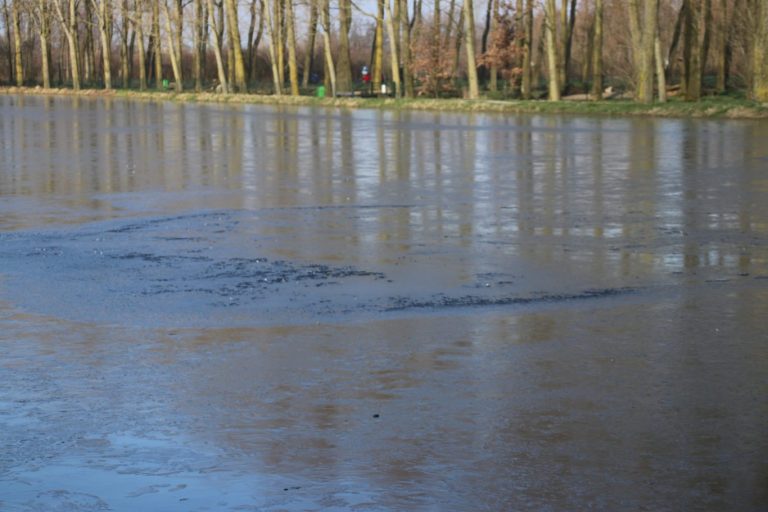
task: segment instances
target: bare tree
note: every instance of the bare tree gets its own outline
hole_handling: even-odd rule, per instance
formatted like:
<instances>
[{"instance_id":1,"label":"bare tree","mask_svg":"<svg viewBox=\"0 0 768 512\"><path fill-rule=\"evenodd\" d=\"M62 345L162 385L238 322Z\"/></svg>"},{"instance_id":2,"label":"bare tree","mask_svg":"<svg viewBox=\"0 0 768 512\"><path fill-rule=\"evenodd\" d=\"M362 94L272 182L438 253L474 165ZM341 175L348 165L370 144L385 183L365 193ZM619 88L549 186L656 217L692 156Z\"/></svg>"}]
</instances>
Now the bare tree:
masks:
<instances>
[{"instance_id":1,"label":"bare tree","mask_svg":"<svg viewBox=\"0 0 768 512\"><path fill-rule=\"evenodd\" d=\"M652 103L654 96L654 58L655 54L654 47L657 29L658 17L658 0L644 0L642 10L638 0L629 0L629 13L635 81L635 99L642 103Z\"/></svg>"},{"instance_id":2,"label":"bare tree","mask_svg":"<svg viewBox=\"0 0 768 512\"><path fill-rule=\"evenodd\" d=\"M112 24L112 9L111 0L90 0L91 4L95 10L96 17L98 21L98 25L102 54L102 61L104 88L108 90L112 89L111 56Z\"/></svg>"},{"instance_id":3,"label":"bare tree","mask_svg":"<svg viewBox=\"0 0 768 512\"><path fill-rule=\"evenodd\" d=\"M386 13L386 23L390 45L389 53L390 55L390 64L393 81L395 85L395 92L397 97L402 97L402 87L400 77L400 64L397 41L398 41L396 28L399 28L398 19L394 15L390 0L384 0ZM398 0L394 0L396 5Z\"/></svg>"},{"instance_id":4,"label":"bare tree","mask_svg":"<svg viewBox=\"0 0 768 512\"><path fill-rule=\"evenodd\" d=\"M41 48L41 71L43 83L43 87L48 90L51 86L51 68L50 64L51 54L51 45L50 41L51 35L51 13L49 0L35 0L30 6L29 12L36 27Z\"/></svg>"},{"instance_id":5,"label":"bare tree","mask_svg":"<svg viewBox=\"0 0 768 512\"><path fill-rule=\"evenodd\" d=\"M224 0L225 10L227 17L228 27L228 31L230 39L230 51L232 52L234 67L234 82L239 92L245 92L247 88L244 63L239 26L237 6L235 4L235 0Z\"/></svg>"},{"instance_id":6,"label":"bare tree","mask_svg":"<svg viewBox=\"0 0 768 512\"><path fill-rule=\"evenodd\" d=\"M288 53L289 78L291 90L291 95L298 96L300 92L299 87L296 46L294 9L293 0L285 0L286 6L286 20L285 20L287 31L286 35L287 39Z\"/></svg>"},{"instance_id":7,"label":"bare tree","mask_svg":"<svg viewBox=\"0 0 768 512\"><path fill-rule=\"evenodd\" d=\"M596 0L595 4L594 23L592 36L593 40L591 60L592 66L592 82L591 93L592 99L597 100L602 99L603 89L603 17L604 10L603 7L603 0Z\"/></svg>"},{"instance_id":8,"label":"bare tree","mask_svg":"<svg viewBox=\"0 0 768 512\"><path fill-rule=\"evenodd\" d=\"M323 28L323 49L325 60L325 73L327 78L330 82L332 95L335 96L337 92L337 87L335 65L331 48L331 42L330 35L331 31L329 10L330 12L330 0L319 0L323 2L320 8L321 14L321 21Z\"/></svg>"},{"instance_id":9,"label":"bare tree","mask_svg":"<svg viewBox=\"0 0 768 512\"><path fill-rule=\"evenodd\" d=\"M752 25L754 30L752 38L751 51L752 78L750 86L750 95L753 100L763 102L768 102L768 0L751 0L751 15Z\"/></svg>"},{"instance_id":10,"label":"bare tree","mask_svg":"<svg viewBox=\"0 0 768 512\"><path fill-rule=\"evenodd\" d=\"M556 42L556 30L557 28L555 0L546 0L545 9L544 27L546 40L547 66L548 70L549 98L550 101L560 101L559 69L559 62Z\"/></svg>"},{"instance_id":11,"label":"bare tree","mask_svg":"<svg viewBox=\"0 0 768 512\"><path fill-rule=\"evenodd\" d=\"M69 65L73 88L75 91L80 90L81 86L78 45L79 44L78 33L77 0L54 0L53 4L62 29L66 37L69 49ZM61 3L66 2L63 10Z\"/></svg>"},{"instance_id":12,"label":"bare tree","mask_svg":"<svg viewBox=\"0 0 768 512\"><path fill-rule=\"evenodd\" d=\"M227 94L229 91L228 80L224 69L221 43L223 30L224 19L221 16L217 21L213 0L207 0L208 10L210 14L210 19L214 29L213 40L214 51L217 67L217 74L220 88L222 93Z\"/></svg>"},{"instance_id":13,"label":"bare tree","mask_svg":"<svg viewBox=\"0 0 768 512\"><path fill-rule=\"evenodd\" d=\"M183 92L183 80L181 64L182 50L176 31L181 29L181 22L177 11L172 15L168 5L168 0L162 0L162 5L164 14L166 41L169 48L169 52L175 84L175 88L177 92Z\"/></svg>"},{"instance_id":14,"label":"bare tree","mask_svg":"<svg viewBox=\"0 0 768 512\"><path fill-rule=\"evenodd\" d=\"M318 4L316 0L310 0L310 16L308 24L308 39L305 51L303 66L302 81L302 86L306 88L309 84L310 77L314 59L316 35L317 35L318 13Z\"/></svg>"},{"instance_id":15,"label":"bare tree","mask_svg":"<svg viewBox=\"0 0 768 512\"><path fill-rule=\"evenodd\" d=\"M19 10L19 6L17 1L11 1L11 19L13 30L14 74L16 85L20 87L24 85L24 70L22 58L21 20Z\"/></svg>"},{"instance_id":16,"label":"bare tree","mask_svg":"<svg viewBox=\"0 0 768 512\"><path fill-rule=\"evenodd\" d=\"M467 59L468 93L469 99L477 99L479 96L479 85L476 61L475 52L475 36L474 9L473 0L464 0L463 8L464 14L464 21L465 43Z\"/></svg>"},{"instance_id":17,"label":"bare tree","mask_svg":"<svg viewBox=\"0 0 768 512\"><path fill-rule=\"evenodd\" d=\"M338 0L339 10L339 21L338 56L336 64L336 72L337 88L341 91L347 92L352 90L352 78L350 48L349 34L351 26L351 0Z\"/></svg>"},{"instance_id":18,"label":"bare tree","mask_svg":"<svg viewBox=\"0 0 768 512\"><path fill-rule=\"evenodd\" d=\"M533 35L533 0L527 0L524 10L523 17L523 27L524 31L521 35L522 43L522 66L521 89L521 94L524 99L530 99L532 95L532 71L531 67Z\"/></svg>"}]
</instances>

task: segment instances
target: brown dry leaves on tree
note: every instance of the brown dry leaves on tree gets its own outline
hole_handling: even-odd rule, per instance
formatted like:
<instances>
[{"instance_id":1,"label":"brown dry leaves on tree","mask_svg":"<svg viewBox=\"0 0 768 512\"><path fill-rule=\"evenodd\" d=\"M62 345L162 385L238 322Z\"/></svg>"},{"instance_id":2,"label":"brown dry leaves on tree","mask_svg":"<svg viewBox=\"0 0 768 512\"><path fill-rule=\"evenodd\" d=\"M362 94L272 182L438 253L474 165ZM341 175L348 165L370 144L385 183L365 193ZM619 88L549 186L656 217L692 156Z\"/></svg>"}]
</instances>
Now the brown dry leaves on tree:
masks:
<instances>
[{"instance_id":1,"label":"brown dry leaves on tree","mask_svg":"<svg viewBox=\"0 0 768 512\"><path fill-rule=\"evenodd\" d=\"M479 57L478 63L488 68L495 67L500 72L503 79L515 84L520 80L522 73L520 49L516 43L516 36L514 10L512 3L501 1L499 10L495 15L495 26L491 34L486 52Z\"/></svg>"},{"instance_id":2,"label":"brown dry leaves on tree","mask_svg":"<svg viewBox=\"0 0 768 512\"><path fill-rule=\"evenodd\" d=\"M436 33L434 27L427 25L423 25L416 35L411 44L413 60L412 64L414 76L417 80L417 95L437 97L446 96L453 96L458 93L454 83L455 75L455 63L456 57L454 48L446 48L441 45L442 39L440 33Z\"/></svg>"}]
</instances>

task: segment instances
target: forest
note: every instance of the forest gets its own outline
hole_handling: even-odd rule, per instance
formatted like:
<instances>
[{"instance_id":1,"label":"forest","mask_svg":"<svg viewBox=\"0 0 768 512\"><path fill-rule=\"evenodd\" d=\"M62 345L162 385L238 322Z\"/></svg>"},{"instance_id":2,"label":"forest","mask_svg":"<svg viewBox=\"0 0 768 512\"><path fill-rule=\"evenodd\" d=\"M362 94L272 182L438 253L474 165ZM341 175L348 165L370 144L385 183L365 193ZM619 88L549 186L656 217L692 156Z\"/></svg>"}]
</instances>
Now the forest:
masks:
<instances>
[{"instance_id":1,"label":"forest","mask_svg":"<svg viewBox=\"0 0 768 512\"><path fill-rule=\"evenodd\" d=\"M0 84L20 87L114 89L238 92L284 95L312 94L320 85L334 95L388 92L398 97L451 97L505 99L540 99L629 97L640 103L665 102L670 96L692 102L708 96L727 95L768 103L768 0L238 0L2 0L0 7Z\"/></svg>"}]
</instances>

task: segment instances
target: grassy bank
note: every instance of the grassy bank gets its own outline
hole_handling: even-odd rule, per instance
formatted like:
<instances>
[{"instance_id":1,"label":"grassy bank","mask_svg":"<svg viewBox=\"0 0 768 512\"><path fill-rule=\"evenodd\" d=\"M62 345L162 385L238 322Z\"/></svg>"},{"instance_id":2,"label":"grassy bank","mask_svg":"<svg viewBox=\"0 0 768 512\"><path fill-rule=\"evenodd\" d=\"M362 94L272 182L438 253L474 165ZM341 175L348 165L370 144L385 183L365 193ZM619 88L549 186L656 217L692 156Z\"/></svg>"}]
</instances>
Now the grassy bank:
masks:
<instances>
[{"instance_id":1,"label":"grassy bank","mask_svg":"<svg viewBox=\"0 0 768 512\"><path fill-rule=\"evenodd\" d=\"M750 119L768 119L768 104L761 104L750 101L723 97L710 97L697 102L685 102L674 99L664 104L645 105L626 100L580 101L562 101L558 102L540 101L494 100L430 99L354 98L326 98L236 94L225 95L210 93L148 91L144 92L122 90L108 91L88 89L77 92L67 89L50 89L5 87L0 89L1 94L38 95L54 95L128 98L141 100L241 104L261 104L295 106L316 106L338 108L363 108L389 110L410 110L464 112L569 114L584 115L674 117Z\"/></svg>"}]
</instances>

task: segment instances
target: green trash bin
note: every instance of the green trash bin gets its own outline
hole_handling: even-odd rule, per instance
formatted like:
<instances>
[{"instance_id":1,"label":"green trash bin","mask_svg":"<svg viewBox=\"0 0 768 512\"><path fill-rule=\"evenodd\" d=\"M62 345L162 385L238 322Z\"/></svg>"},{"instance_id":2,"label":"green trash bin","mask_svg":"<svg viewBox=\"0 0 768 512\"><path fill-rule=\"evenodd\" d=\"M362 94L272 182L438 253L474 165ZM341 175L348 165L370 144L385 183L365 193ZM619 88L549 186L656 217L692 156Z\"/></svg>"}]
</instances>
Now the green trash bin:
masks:
<instances>
[{"instance_id":1,"label":"green trash bin","mask_svg":"<svg viewBox=\"0 0 768 512\"><path fill-rule=\"evenodd\" d=\"M169 87L169 80L167 79L163 79L162 84L163 84L163 88L167 90Z\"/></svg>"},{"instance_id":2,"label":"green trash bin","mask_svg":"<svg viewBox=\"0 0 768 512\"><path fill-rule=\"evenodd\" d=\"M317 88L317 97L320 98L324 98L326 94L326 90L324 86L322 85Z\"/></svg>"}]
</instances>

